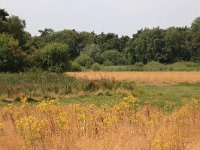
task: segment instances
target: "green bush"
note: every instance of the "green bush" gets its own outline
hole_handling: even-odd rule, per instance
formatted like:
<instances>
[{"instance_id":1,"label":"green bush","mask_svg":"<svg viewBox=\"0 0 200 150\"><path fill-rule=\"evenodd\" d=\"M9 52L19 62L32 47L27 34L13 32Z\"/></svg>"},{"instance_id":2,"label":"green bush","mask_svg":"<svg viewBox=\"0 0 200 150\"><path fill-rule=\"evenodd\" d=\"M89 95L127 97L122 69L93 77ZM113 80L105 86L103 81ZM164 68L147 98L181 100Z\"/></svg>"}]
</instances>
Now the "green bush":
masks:
<instances>
[{"instance_id":1,"label":"green bush","mask_svg":"<svg viewBox=\"0 0 200 150\"><path fill-rule=\"evenodd\" d=\"M103 63L104 66L113 66L113 64L110 60L106 59Z\"/></svg>"},{"instance_id":2,"label":"green bush","mask_svg":"<svg viewBox=\"0 0 200 150\"><path fill-rule=\"evenodd\" d=\"M76 61L76 62L82 66L87 68L91 68L91 67L94 62L94 60L87 55L86 54L82 54L74 60Z\"/></svg>"},{"instance_id":3,"label":"green bush","mask_svg":"<svg viewBox=\"0 0 200 150\"><path fill-rule=\"evenodd\" d=\"M101 68L100 64L96 63L94 63L91 68L93 69L91 70L97 71L101 70Z\"/></svg>"},{"instance_id":4,"label":"green bush","mask_svg":"<svg viewBox=\"0 0 200 150\"><path fill-rule=\"evenodd\" d=\"M143 71L144 64L142 62L138 62L136 63L135 63L134 67L135 65L135 71Z\"/></svg>"},{"instance_id":5,"label":"green bush","mask_svg":"<svg viewBox=\"0 0 200 150\"><path fill-rule=\"evenodd\" d=\"M70 71L82 71L82 69L80 65L81 64L79 64L76 62L71 62Z\"/></svg>"},{"instance_id":6,"label":"green bush","mask_svg":"<svg viewBox=\"0 0 200 150\"><path fill-rule=\"evenodd\" d=\"M166 69L166 66L165 65L155 61L152 61L148 63L144 66L145 68L145 70L152 71L162 71Z\"/></svg>"},{"instance_id":7,"label":"green bush","mask_svg":"<svg viewBox=\"0 0 200 150\"><path fill-rule=\"evenodd\" d=\"M122 55L124 54L122 54L116 50L108 50L104 52L101 54L101 55L104 60L104 61L109 60L112 64L117 65L122 65L126 64L126 60L124 56Z\"/></svg>"},{"instance_id":8,"label":"green bush","mask_svg":"<svg viewBox=\"0 0 200 150\"><path fill-rule=\"evenodd\" d=\"M101 51L100 46L95 44L90 44L92 45L88 45L83 49L83 53L87 55L91 58L96 62L101 64L103 62L102 58L103 59L101 56Z\"/></svg>"},{"instance_id":9,"label":"green bush","mask_svg":"<svg viewBox=\"0 0 200 150\"><path fill-rule=\"evenodd\" d=\"M63 44L59 43L50 43L43 48L39 54L40 59L42 68L45 70L56 72L63 72L67 70L69 70L69 49L68 45Z\"/></svg>"},{"instance_id":10,"label":"green bush","mask_svg":"<svg viewBox=\"0 0 200 150\"><path fill-rule=\"evenodd\" d=\"M134 90L136 86L136 83L133 81L123 81L120 83L120 87L121 87L128 90Z\"/></svg>"}]
</instances>

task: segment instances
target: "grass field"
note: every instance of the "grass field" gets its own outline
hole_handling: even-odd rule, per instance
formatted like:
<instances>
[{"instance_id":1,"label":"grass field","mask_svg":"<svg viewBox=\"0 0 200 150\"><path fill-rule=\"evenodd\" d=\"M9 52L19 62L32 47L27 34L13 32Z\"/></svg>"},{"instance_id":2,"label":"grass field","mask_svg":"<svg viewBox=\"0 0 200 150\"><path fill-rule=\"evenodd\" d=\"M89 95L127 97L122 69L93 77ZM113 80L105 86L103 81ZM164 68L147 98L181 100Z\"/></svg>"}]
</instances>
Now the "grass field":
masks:
<instances>
[{"instance_id":1,"label":"grass field","mask_svg":"<svg viewBox=\"0 0 200 150\"><path fill-rule=\"evenodd\" d=\"M79 78L83 78L93 80L99 80L103 78L110 79L114 79L119 81L122 80L135 81L141 83L159 84L163 84L182 83L193 83L200 82L200 72L68 72L67 75L73 76Z\"/></svg>"},{"instance_id":2,"label":"grass field","mask_svg":"<svg viewBox=\"0 0 200 150\"><path fill-rule=\"evenodd\" d=\"M200 120L200 93L199 72L122 72L82 72L78 73L57 74L53 73L24 73L18 74L4 73L0 74L0 149L5 150L21 149L32 150L54 150L63 149L76 150L83 149L87 150L94 149L98 150L129 149L137 150L141 149L146 150L199 150L200 142ZM84 76L88 74L92 76ZM74 75L72 77L67 75Z\"/></svg>"}]
</instances>

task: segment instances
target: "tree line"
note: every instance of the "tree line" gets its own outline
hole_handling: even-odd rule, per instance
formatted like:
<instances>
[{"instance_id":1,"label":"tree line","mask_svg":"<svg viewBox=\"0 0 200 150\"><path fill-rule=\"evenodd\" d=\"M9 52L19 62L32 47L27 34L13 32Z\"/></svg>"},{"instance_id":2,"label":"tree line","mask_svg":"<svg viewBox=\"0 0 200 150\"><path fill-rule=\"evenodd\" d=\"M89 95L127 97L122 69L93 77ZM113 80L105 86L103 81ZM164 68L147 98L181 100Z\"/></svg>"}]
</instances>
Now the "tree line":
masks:
<instances>
[{"instance_id":1,"label":"tree line","mask_svg":"<svg viewBox=\"0 0 200 150\"><path fill-rule=\"evenodd\" d=\"M106 33L96 34L93 32L78 32L75 30L64 30L56 32L53 29L47 28L43 30L39 30L40 36L33 36L25 30L26 24L25 20L20 19L18 16L10 16L8 12L3 9L0 9L0 72L15 72L31 70L41 70L59 72L79 70L81 66L88 69L93 66L104 65L132 65L139 62L139 63L146 64L152 61L156 61L164 64L168 64L181 61L185 61L200 62L200 17L195 19L192 23L190 27L171 27L167 29L162 29L158 27L150 29L146 28L140 30L131 37L127 36L123 36L119 37L117 34L111 33Z\"/></svg>"}]
</instances>

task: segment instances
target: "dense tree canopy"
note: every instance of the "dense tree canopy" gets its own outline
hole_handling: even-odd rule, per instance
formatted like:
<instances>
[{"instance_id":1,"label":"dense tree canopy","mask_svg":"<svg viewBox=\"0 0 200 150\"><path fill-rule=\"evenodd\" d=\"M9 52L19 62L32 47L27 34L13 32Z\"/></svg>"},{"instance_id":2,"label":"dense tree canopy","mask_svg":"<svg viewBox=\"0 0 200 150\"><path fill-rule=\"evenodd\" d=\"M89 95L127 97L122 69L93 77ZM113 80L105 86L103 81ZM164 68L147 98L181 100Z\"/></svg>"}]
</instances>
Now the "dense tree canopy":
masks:
<instances>
[{"instance_id":1,"label":"dense tree canopy","mask_svg":"<svg viewBox=\"0 0 200 150\"><path fill-rule=\"evenodd\" d=\"M127 36L123 36L119 37L117 34L111 33L106 33L96 34L93 32L78 32L75 30L64 30L56 32L50 28L46 28L43 30L39 30L40 36L33 36L25 30L26 25L25 21L16 16L11 16L4 9L0 9L0 71L21 71L33 68L37 68L50 71L63 71L70 70L70 64L78 69L82 66L89 69L94 64L94 66L101 65L108 65L145 64L154 61L166 64L182 61L189 61L200 62L200 17L195 19L192 23L190 27L171 27L167 29L155 28L150 29L148 28L138 30L138 32L131 37Z\"/></svg>"},{"instance_id":2,"label":"dense tree canopy","mask_svg":"<svg viewBox=\"0 0 200 150\"><path fill-rule=\"evenodd\" d=\"M192 38L191 47L191 53L192 57L191 59L195 61L200 61L200 17L198 18L196 18L193 22L191 28L191 34Z\"/></svg>"},{"instance_id":3,"label":"dense tree canopy","mask_svg":"<svg viewBox=\"0 0 200 150\"><path fill-rule=\"evenodd\" d=\"M0 34L0 71L22 71L22 68L26 66L24 65L25 61L25 54L20 49L18 43L19 42L12 37L12 36L5 34Z\"/></svg>"}]
</instances>

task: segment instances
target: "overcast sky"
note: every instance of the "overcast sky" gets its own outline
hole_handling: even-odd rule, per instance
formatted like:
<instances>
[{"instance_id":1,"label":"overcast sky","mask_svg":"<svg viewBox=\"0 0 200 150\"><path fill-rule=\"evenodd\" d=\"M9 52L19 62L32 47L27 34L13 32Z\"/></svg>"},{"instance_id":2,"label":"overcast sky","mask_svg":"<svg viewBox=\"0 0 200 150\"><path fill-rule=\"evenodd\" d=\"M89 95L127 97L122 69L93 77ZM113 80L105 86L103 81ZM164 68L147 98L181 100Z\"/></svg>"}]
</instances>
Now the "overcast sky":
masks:
<instances>
[{"instance_id":1,"label":"overcast sky","mask_svg":"<svg viewBox=\"0 0 200 150\"><path fill-rule=\"evenodd\" d=\"M32 33L33 35L38 34L38 30L46 28L51 28L56 31L66 29L75 29L78 31L93 31L96 33L106 32L111 32L116 33L120 35L131 35L136 32L140 29L146 27L150 28L159 26L162 28L166 28L172 26L176 26L181 27L186 26L190 26L192 21L196 18L200 16L200 0L0 0L0 8L5 8L10 14L20 16L20 18L25 19L27 26L26 30Z\"/></svg>"}]
</instances>

